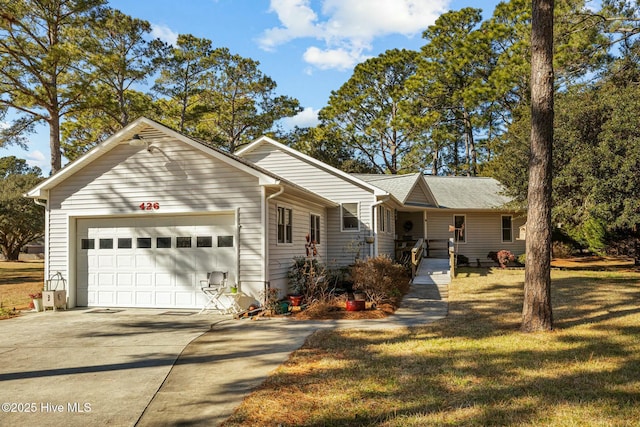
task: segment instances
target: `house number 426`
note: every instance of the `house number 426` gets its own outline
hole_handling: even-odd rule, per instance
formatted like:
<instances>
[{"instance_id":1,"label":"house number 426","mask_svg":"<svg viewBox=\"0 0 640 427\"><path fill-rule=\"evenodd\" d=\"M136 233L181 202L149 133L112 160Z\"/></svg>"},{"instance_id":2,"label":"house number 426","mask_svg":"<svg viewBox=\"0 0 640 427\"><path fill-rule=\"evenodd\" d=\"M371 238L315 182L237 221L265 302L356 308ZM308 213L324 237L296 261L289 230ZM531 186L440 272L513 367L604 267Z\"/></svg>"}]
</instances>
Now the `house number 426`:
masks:
<instances>
[{"instance_id":1,"label":"house number 426","mask_svg":"<svg viewBox=\"0 0 640 427\"><path fill-rule=\"evenodd\" d=\"M142 210L156 210L160 208L160 206L158 202L144 202L140 204L139 207Z\"/></svg>"}]
</instances>

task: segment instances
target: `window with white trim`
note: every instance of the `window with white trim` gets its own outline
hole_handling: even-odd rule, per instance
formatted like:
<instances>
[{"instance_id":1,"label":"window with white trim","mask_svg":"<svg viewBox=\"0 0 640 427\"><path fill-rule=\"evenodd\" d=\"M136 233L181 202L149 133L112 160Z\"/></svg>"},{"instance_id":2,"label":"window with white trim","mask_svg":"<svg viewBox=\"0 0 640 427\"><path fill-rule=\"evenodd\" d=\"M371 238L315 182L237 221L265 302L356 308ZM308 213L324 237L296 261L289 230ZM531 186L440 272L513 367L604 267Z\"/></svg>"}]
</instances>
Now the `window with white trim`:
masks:
<instances>
[{"instance_id":1,"label":"window with white trim","mask_svg":"<svg viewBox=\"0 0 640 427\"><path fill-rule=\"evenodd\" d=\"M508 215L503 215L501 218L502 242L513 242L513 233L512 229L513 221L512 216Z\"/></svg>"},{"instance_id":2,"label":"window with white trim","mask_svg":"<svg viewBox=\"0 0 640 427\"><path fill-rule=\"evenodd\" d=\"M277 207L277 243L292 243L292 209L283 207Z\"/></svg>"},{"instance_id":3,"label":"window with white trim","mask_svg":"<svg viewBox=\"0 0 640 427\"><path fill-rule=\"evenodd\" d=\"M359 226L358 203L342 203L341 206L342 231L359 231Z\"/></svg>"},{"instance_id":4,"label":"window with white trim","mask_svg":"<svg viewBox=\"0 0 640 427\"><path fill-rule=\"evenodd\" d=\"M381 232L391 232L391 210L382 206L378 206L377 213L378 217L378 230Z\"/></svg>"},{"instance_id":5,"label":"window with white trim","mask_svg":"<svg viewBox=\"0 0 640 427\"><path fill-rule=\"evenodd\" d=\"M462 243L466 243L466 215L454 215L454 227L455 225L454 238L455 242Z\"/></svg>"},{"instance_id":6,"label":"window with white trim","mask_svg":"<svg viewBox=\"0 0 640 427\"><path fill-rule=\"evenodd\" d=\"M318 215L310 214L310 229L309 233L310 237L310 241L320 245L321 242L321 230L320 226L321 222L321 217Z\"/></svg>"},{"instance_id":7,"label":"window with white trim","mask_svg":"<svg viewBox=\"0 0 640 427\"><path fill-rule=\"evenodd\" d=\"M386 211L386 228L387 232L391 232L392 231L391 226L391 211L392 210L388 209Z\"/></svg>"},{"instance_id":8,"label":"window with white trim","mask_svg":"<svg viewBox=\"0 0 640 427\"><path fill-rule=\"evenodd\" d=\"M385 210L384 206L380 205L377 210L378 212L378 229L380 232L384 232L388 230L387 229L385 219Z\"/></svg>"}]
</instances>

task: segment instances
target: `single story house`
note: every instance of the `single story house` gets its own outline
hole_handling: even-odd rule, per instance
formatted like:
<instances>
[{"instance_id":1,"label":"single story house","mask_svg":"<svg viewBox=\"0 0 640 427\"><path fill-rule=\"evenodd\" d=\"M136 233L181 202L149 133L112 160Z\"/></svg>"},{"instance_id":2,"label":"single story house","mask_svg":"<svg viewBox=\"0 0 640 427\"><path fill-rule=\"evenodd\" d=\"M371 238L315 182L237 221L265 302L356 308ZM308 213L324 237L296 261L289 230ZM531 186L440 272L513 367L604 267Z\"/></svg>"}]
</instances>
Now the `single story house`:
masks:
<instances>
[{"instance_id":1,"label":"single story house","mask_svg":"<svg viewBox=\"0 0 640 427\"><path fill-rule=\"evenodd\" d=\"M334 268L351 264L355 259L384 254L395 256L398 248L421 238L430 243L429 256L447 256L439 245L455 235L447 227L454 224L459 230L459 252L471 258L485 258L489 250L508 249L517 254L524 252L524 242L515 239L514 230L525 221L521 215L500 209L507 199L499 194L499 184L490 178L460 178L426 177L418 173L404 176L347 174L264 136L234 155L179 133L144 117L130 124L25 194L46 206L45 278L60 272L67 282L68 306L148 307L163 308L201 308L207 298L199 290L209 271L228 271L228 283L237 285L243 293L261 301L266 284L287 293L287 273L295 257L305 255L308 241L315 241L319 260Z\"/></svg>"}]
</instances>

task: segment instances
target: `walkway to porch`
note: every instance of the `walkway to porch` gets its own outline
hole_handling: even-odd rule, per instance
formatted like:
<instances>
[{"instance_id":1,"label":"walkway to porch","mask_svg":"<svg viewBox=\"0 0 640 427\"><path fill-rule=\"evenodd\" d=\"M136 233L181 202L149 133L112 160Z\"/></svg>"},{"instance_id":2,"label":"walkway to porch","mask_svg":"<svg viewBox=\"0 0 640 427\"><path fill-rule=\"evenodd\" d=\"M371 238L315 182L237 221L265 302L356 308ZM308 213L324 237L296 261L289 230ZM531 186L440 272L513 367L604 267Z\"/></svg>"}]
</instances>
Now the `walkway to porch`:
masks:
<instances>
[{"instance_id":1,"label":"walkway to porch","mask_svg":"<svg viewBox=\"0 0 640 427\"><path fill-rule=\"evenodd\" d=\"M406 325L416 325L433 321L440 319L446 316L448 311L448 285L450 282L450 272L448 259L424 258L419 267L416 276L413 280L409 291L404 297L400 306L393 317L395 322L402 324L403 318Z\"/></svg>"},{"instance_id":2,"label":"walkway to porch","mask_svg":"<svg viewBox=\"0 0 640 427\"><path fill-rule=\"evenodd\" d=\"M450 275L449 259L433 258L423 258L417 271L412 283L416 285L436 284L437 285L447 285L451 282Z\"/></svg>"}]
</instances>

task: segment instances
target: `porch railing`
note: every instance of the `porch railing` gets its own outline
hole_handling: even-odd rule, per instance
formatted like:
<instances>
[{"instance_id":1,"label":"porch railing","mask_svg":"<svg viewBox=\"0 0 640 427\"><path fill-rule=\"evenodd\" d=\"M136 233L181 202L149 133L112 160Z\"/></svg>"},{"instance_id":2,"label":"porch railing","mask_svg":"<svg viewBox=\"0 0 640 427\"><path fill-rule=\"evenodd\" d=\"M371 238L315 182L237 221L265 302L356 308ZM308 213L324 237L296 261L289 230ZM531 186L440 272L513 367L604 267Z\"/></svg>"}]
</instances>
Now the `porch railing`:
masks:
<instances>
[{"instance_id":1,"label":"porch railing","mask_svg":"<svg viewBox=\"0 0 640 427\"><path fill-rule=\"evenodd\" d=\"M420 238L416 242L411 250L411 263L412 279L415 278L417 270L421 261L422 261L424 249L424 239Z\"/></svg>"}]
</instances>

